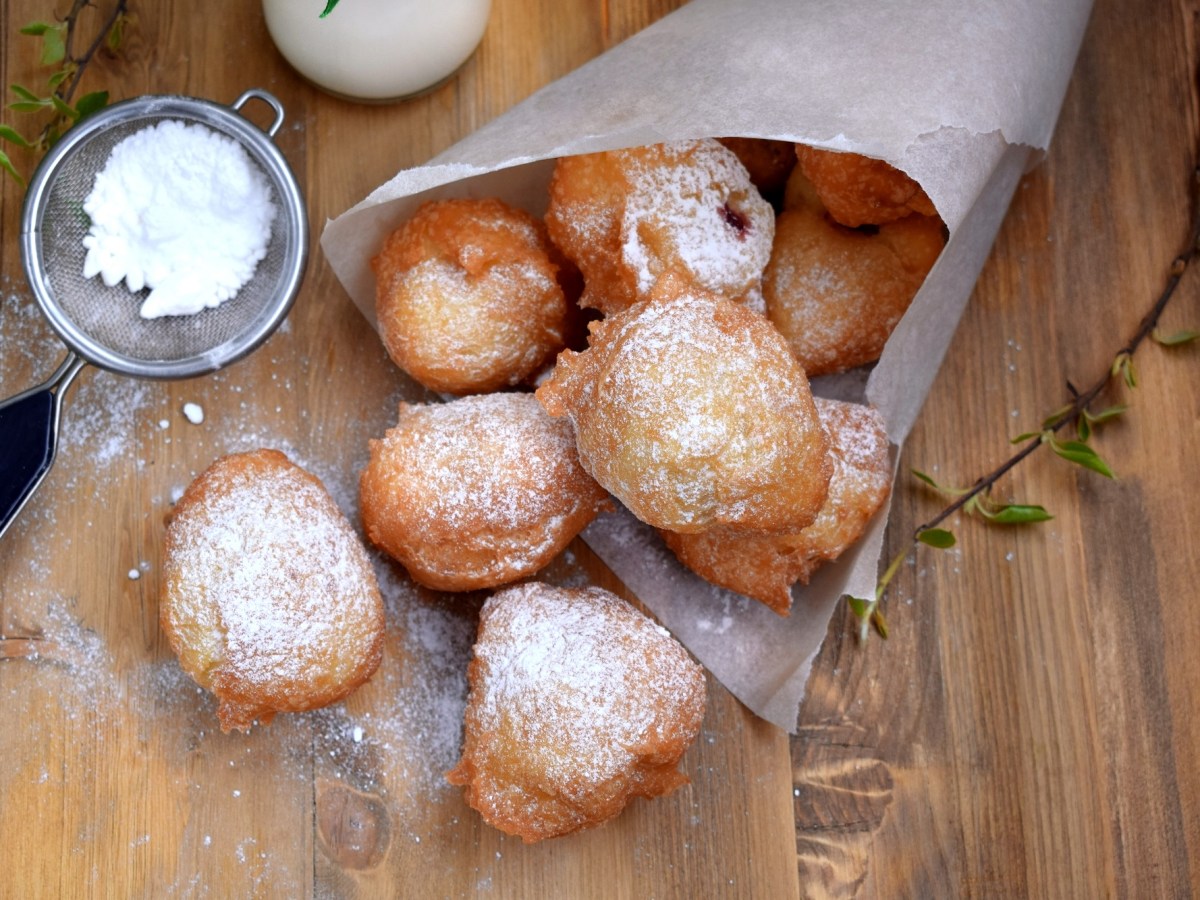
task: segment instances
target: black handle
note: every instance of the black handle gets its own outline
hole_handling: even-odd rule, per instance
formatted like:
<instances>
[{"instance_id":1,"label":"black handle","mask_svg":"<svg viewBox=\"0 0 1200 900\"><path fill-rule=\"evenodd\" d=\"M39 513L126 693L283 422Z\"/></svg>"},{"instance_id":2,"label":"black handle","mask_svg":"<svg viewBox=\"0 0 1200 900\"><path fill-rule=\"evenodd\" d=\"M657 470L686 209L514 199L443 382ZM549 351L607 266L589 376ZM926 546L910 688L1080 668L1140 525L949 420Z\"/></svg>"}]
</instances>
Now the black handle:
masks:
<instances>
[{"instance_id":1,"label":"black handle","mask_svg":"<svg viewBox=\"0 0 1200 900\"><path fill-rule=\"evenodd\" d=\"M53 461L55 447L54 422L54 396L52 391L44 389L27 395L0 409L0 523L0 530L12 520L49 469Z\"/></svg>"},{"instance_id":2,"label":"black handle","mask_svg":"<svg viewBox=\"0 0 1200 900\"><path fill-rule=\"evenodd\" d=\"M0 403L0 538L4 534L49 471L56 453L58 429L63 393L84 362L71 353L46 383Z\"/></svg>"}]
</instances>

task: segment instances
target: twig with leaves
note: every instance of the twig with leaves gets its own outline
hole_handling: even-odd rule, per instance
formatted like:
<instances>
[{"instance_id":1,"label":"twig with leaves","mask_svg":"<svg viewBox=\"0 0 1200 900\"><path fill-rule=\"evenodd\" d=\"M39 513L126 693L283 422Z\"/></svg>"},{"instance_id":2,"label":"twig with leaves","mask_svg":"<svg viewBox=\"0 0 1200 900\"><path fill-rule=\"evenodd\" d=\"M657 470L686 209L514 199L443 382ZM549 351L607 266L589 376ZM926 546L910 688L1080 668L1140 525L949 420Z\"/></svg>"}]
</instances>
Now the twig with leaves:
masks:
<instances>
[{"instance_id":1,"label":"twig with leaves","mask_svg":"<svg viewBox=\"0 0 1200 900\"><path fill-rule=\"evenodd\" d=\"M21 28L19 32L41 40L41 64L50 70L43 94L18 84L9 85L17 99L7 106L16 113L50 115L43 120L41 130L34 136L28 137L10 125L0 124L0 139L18 147L45 153L70 126L108 104L108 91L93 91L74 99L87 67L100 51L115 52L120 48L131 20L127 0L116 0L88 39L81 31L85 11L94 7L92 0L73 0L71 8L59 22L34 21ZM0 149L0 167L23 185L24 179L7 153Z\"/></svg>"},{"instance_id":2,"label":"twig with leaves","mask_svg":"<svg viewBox=\"0 0 1200 900\"><path fill-rule=\"evenodd\" d=\"M1185 248L1172 260L1165 285L1129 341L1117 351L1108 370L1082 393L1068 381L1067 388L1073 399L1049 415L1038 430L1017 436L1011 441L1022 448L966 489L944 486L925 473L914 470L913 475L938 492L953 498L939 513L914 529L910 542L894 557L879 579L872 599L846 597L859 622L859 640L865 642L872 627L885 639L889 631L879 603L904 562L924 544L941 550L956 545L954 533L940 526L960 510L994 524L1027 524L1045 521L1053 517L1040 505L997 502L991 492L1000 479L1041 447L1049 447L1057 456L1107 477L1115 477L1110 467L1088 443L1097 426L1120 416L1128 408L1121 403L1093 413L1091 407L1114 379L1119 379L1131 390L1138 384L1133 359L1138 349L1149 339L1164 347L1178 347L1200 339L1200 330L1182 330L1168 334L1159 329L1159 320L1200 249L1200 166L1192 175L1192 220ZM1076 438L1061 440L1059 432L1073 424Z\"/></svg>"}]
</instances>

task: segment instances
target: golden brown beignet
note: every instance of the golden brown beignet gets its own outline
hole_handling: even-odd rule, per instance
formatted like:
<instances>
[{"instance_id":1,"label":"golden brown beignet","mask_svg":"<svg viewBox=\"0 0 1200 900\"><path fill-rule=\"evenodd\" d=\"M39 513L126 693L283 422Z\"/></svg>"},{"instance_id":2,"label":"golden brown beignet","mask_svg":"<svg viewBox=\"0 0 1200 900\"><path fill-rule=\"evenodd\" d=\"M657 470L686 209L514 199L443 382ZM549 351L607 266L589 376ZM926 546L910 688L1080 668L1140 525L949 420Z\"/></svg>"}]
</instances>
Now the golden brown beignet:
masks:
<instances>
[{"instance_id":1,"label":"golden brown beignet","mask_svg":"<svg viewBox=\"0 0 1200 900\"><path fill-rule=\"evenodd\" d=\"M698 734L706 703L704 672L666 631L617 596L599 588L567 589L528 582L496 593L483 606L473 658L469 666L462 759L446 777L452 784L464 786L466 800L490 825L532 843L594 826L615 817L635 797L660 797L688 781L676 765Z\"/></svg>"},{"instance_id":2,"label":"golden brown beignet","mask_svg":"<svg viewBox=\"0 0 1200 900\"><path fill-rule=\"evenodd\" d=\"M795 148L799 170L811 181L822 203L836 222L848 227L882 224L900 219L914 213L934 217L937 213L929 198L914 179L885 161L850 152L839 152L796 143Z\"/></svg>"},{"instance_id":3,"label":"golden brown beignet","mask_svg":"<svg viewBox=\"0 0 1200 900\"><path fill-rule=\"evenodd\" d=\"M892 473L888 440L880 415L870 406L818 398L815 405L829 439L833 468L828 497L813 525L791 535L734 534L721 530L686 535L660 531L661 536L683 565L713 583L762 602L781 615L788 615L792 602L792 584L807 583L813 571L826 562L834 560L860 538L871 518L881 507L890 492Z\"/></svg>"},{"instance_id":4,"label":"golden brown beignet","mask_svg":"<svg viewBox=\"0 0 1200 900\"><path fill-rule=\"evenodd\" d=\"M550 186L550 199L545 221L552 240L581 271L585 286L580 303L609 315L650 295L659 280L670 273L695 287L738 300L759 296L762 271L770 255L774 214L735 155L714 139L654 145L558 159Z\"/></svg>"},{"instance_id":5,"label":"golden brown beignet","mask_svg":"<svg viewBox=\"0 0 1200 900\"><path fill-rule=\"evenodd\" d=\"M944 246L945 236L941 220L916 214L878 227L873 233L847 228L831 220L818 205L800 204L785 209L777 219L772 258L763 275L763 293L767 316L785 338L809 377L847 370L877 360L894 328L911 303ZM795 197L802 191L790 189Z\"/></svg>"},{"instance_id":6,"label":"golden brown beignet","mask_svg":"<svg viewBox=\"0 0 1200 900\"><path fill-rule=\"evenodd\" d=\"M340 700L375 673L381 658L384 623L383 607L371 562L358 536L319 481L277 451L265 449L221 457L191 483L176 506L166 531L160 623L184 671L219 700L218 717L222 730L248 730L255 720L266 725L276 713L315 709Z\"/></svg>"},{"instance_id":7,"label":"golden brown beignet","mask_svg":"<svg viewBox=\"0 0 1200 900\"><path fill-rule=\"evenodd\" d=\"M766 199L777 200L781 197L790 174L797 162L795 144L789 141L743 137L727 137L719 139L722 144L735 153L747 170L753 184Z\"/></svg>"},{"instance_id":8,"label":"golden brown beignet","mask_svg":"<svg viewBox=\"0 0 1200 900\"><path fill-rule=\"evenodd\" d=\"M424 203L409 221L389 235L372 265L377 277L376 309L380 333L390 357L407 373L429 389L456 394L485 392L519 384L537 372L566 342L568 306L557 277L559 270L543 225L530 215L494 199L453 199Z\"/></svg>"},{"instance_id":9,"label":"golden brown beignet","mask_svg":"<svg viewBox=\"0 0 1200 900\"><path fill-rule=\"evenodd\" d=\"M459 591L493 587L533 574L554 558L609 502L607 493L580 467L570 425L547 416L531 393L501 393L460 398L447 403L400 406L398 422L381 440L371 440L369 461L360 478L360 509L368 538L404 565L415 581L433 589Z\"/></svg>"},{"instance_id":10,"label":"golden brown beignet","mask_svg":"<svg viewBox=\"0 0 1200 900\"><path fill-rule=\"evenodd\" d=\"M783 532L796 531L812 523L825 500L831 470L824 433L818 421L807 379L778 332L761 316L730 300L699 293L682 294L669 301L645 301L591 326L591 346L582 353L563 351L552 374L536 391L550 415L571 417L583 466L639 518L653 526L683 532L703 531L715 526Z\"/></svg>"}]
</instances>

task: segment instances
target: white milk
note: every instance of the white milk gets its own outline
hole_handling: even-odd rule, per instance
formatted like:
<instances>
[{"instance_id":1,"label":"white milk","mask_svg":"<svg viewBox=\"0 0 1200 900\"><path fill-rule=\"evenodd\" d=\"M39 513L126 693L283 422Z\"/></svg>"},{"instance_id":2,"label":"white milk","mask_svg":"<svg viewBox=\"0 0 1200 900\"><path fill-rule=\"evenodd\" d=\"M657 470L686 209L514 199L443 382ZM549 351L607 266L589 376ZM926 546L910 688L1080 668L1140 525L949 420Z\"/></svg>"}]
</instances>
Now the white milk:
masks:
<instances>
[{"instance_id":1,"label":"white milk","mask_svg":"<svg viewBox=\"0 0 1200 900\"><path fill-rule=\"evenodd\" d=\"M328 17L320 18L327 0L262 0L267 29L280 52L301 75L331 93L366 101L385 101L413 95L434 86L454 73L471 55L483 37L492 0L341 0Z\"/></svg>"}]
</instances>

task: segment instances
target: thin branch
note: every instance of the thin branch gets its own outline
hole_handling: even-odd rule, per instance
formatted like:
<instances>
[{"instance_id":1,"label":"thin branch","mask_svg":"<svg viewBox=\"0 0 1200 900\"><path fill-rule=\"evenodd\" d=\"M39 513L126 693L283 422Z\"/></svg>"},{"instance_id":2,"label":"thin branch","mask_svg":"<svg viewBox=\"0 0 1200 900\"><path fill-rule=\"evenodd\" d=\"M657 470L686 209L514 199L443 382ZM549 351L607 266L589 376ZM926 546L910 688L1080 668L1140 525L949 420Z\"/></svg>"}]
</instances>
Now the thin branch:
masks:
<instances>
[{"instance_id":1,"label":"thin branch","mask_svg":"<svg viewBox=\"0 0 1200 900\"><path fill-rule=\"evenodd\" d=\"M76 33L76 27L79 17L86 8L94 5L90 0L73 0L72 8L63 19L68 25L65 41L66 57L76 65L76 70L66 83L65 89L60 87L59 95L65 102L71 100L86 68L107 39L112 29L127 11L128 0L117 0L103 24L98 28L92 41L81 56L75 56L72 49Z\"/></svg>"},{"instance_id":2,"label":"thin branch","mask_svg":"<svg viewBox=\"0 0 1200 900\"><path fill-rule=\"evenodd\" d=\"M874 596L868 603L850 598L859 623L858 636L860 643L865 642L872 625L886 638L887 627L880 605L886 589L904 561L922 544L922 537L981 495L990 491L1000 479L1046 442L1046 435L1056 433L1070 423L1079 420L1109 384L1122 363L1131 365L1134 354L1154 332L1163 313L1173 298L1180 283L1200 251L1200 163L1192 171L1190 188L1191 222L1186 244L1170 264L1164 286L1130 338L1116 353L1108 369L1081 393L1069 380L1066 385L1073 400L1044 424L1040 433L1032 438L1018 451L989 473L976 481L932 518L914 529L905 548L894 557L878 582ZM1200 161L1200 145L1194 158Z\"/></svg>"},{"instance_id":3,"label":"thin branch","mask_svg":"<svg viewBox=\"0 0 1200 900\"><path fill-rule=\"evenodd\" d=\"M1142 319L1133 335L1115 356L1132 358L1140 346L1153 332L1187 270L1200 250L1200 167L1193 171L1192 186L1193 217L1187 245L1172 261L1166 282L1155 303ZM1017 453L986 475L980 478L963 494L959 496L931 519L915 528L913 534L914 543L920 533L936 527L961 509L973 498L989 490L1007 473L1045 443L1039 435L1030 439ZM1056 433L1081 415L1109 384L1112 378L1111 367L1086 390L1080 393L1069 385L1073 398L1071 404L1059 415L1046 424L1045 429Z\"/></svg>"}]
</instances>

